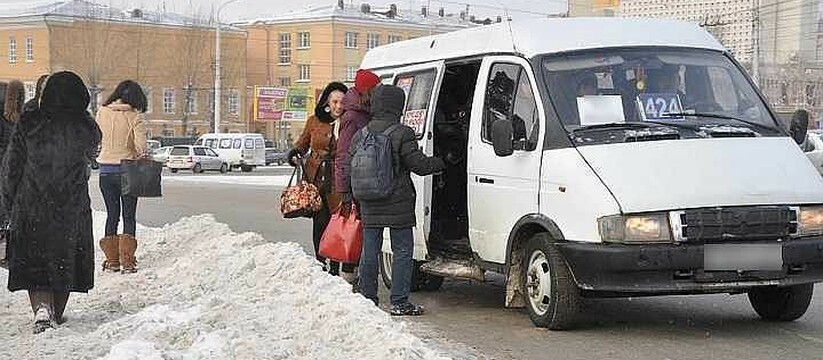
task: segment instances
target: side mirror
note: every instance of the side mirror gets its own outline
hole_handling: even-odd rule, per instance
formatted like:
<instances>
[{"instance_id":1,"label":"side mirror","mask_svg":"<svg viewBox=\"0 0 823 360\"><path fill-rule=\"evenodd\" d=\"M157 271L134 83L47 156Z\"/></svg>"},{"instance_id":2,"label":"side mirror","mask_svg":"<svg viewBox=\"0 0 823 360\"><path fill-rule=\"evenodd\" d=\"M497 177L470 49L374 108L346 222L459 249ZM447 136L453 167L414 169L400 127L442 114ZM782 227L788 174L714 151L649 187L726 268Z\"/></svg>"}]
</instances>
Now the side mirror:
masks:
<instances>
[{"instance_id":1,"label":"side mirror","mask_svg":"<svg viewBox=\"0 0 823 360\"><path fill-rule=\"evenodd\" d=\"M809 115L806 110L797 110L792 117L789 131L790 135L795 141L798 144L802 144L806 139L808 129Z\"/></svg>"},{"instance_id":2,"label":"side mirror","mask_svg":"<svg viewBox=\"0 0 823 360\"><path fill-rule=\"evenodd\" d=\"M496 156L504 157L509 156L513 154L513 130L512 121L499 119L492 124L492 142Z\"/></svg>"}]
</instances>

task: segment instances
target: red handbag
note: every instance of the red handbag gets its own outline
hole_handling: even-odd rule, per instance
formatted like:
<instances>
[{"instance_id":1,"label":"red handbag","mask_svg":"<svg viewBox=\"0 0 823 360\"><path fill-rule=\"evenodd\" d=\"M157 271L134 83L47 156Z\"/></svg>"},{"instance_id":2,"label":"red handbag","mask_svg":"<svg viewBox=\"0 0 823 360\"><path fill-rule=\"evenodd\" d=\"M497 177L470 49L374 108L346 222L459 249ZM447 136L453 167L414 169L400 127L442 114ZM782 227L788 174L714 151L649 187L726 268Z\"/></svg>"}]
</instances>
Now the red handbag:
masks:
<instances>
[{"instance_id":1,"label":"red handbag","mask_svg":"<svg viewBox=\"0 0 823 360\"><path fill-rule=\"evenodd\" d=\"M320 256L339 262L349 264L354 264L359 263L362 249L362 224L360 219L358 219L356 206L352 204L352 208L348 217L341 215L339 211L331 216L330 221L321 238L318 252Z\"/></svg>"}]
</instances>

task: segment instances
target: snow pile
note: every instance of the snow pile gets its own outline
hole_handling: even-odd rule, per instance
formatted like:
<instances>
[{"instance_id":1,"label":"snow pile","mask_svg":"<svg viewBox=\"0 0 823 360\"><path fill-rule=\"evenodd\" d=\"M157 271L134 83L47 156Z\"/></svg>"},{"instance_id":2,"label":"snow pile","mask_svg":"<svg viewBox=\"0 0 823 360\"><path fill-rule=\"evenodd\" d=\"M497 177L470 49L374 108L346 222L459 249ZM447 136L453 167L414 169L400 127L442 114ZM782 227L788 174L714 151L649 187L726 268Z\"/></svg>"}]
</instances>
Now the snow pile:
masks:
<instances>
[{"instance_id":1,"label":"snow pile","mask_svg":"<svg viewBox=\"0 0 823 360\"><path fill-rule=\"evenodd\" d=\"M396 322L361 296L351 293L351 287L341 279L324 274L317 263L295 243L270 243L254 233L236 234L209 215L200 215L160 228L139 228L138 273L127 275L96 272L96 287L88 294L72 294L66 314L67 323L37 336L31 333L31 314L25 292L0 292L0 359L103 359L107 360L158 359L444 359L410 332L404 323ZM95 213L95 229L99 235L104 225L104 214ZM0 269L0 282L6 284L8 272ZM98 265L102 255L97 251Z\"/></svg>"}]
</instances>

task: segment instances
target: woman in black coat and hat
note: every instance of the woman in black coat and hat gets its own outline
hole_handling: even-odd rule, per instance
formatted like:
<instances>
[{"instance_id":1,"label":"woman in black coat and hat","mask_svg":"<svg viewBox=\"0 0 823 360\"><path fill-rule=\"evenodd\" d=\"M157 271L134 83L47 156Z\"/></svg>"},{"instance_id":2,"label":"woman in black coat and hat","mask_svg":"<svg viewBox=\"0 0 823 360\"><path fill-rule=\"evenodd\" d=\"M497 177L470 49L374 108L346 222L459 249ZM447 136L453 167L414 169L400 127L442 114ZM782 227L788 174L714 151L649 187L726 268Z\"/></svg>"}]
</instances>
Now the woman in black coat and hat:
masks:
<instances>
[{"instance_id":1,"label":"woman in black coat and hat","mask_svg":"<svg viewBox=\"0 0 823 360\"><path fill-rule=\"evenodd\" d=\"M50 77L44 89L40 108L23 114L2 162L2 177L0 181L0 220L9 224L8 239L9 280L8 287L9 291L27 290L35 317L34 329L36 333L55 326L62 318L70 292L88 292L94 285L94 250L91 207L88 192L88 166L101 139L101 133L96 123L86 110L89 103L89 94L83 82L75 73L59 72Z\"/></svg>"}]
</instances>

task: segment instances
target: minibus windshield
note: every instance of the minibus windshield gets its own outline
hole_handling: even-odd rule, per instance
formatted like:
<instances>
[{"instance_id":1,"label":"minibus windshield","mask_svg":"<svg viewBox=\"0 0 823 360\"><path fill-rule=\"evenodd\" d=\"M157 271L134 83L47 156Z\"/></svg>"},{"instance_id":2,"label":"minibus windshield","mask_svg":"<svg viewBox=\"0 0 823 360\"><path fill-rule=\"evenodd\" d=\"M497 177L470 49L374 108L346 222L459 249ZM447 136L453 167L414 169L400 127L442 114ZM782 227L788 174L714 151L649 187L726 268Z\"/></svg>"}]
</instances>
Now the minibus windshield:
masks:
<instances>
[{"instance_id":1,"label":"minibus windshield","mask_svg":"<svg viewBox=\"0 0 823 360\"><path fill-rule=\"evenodd\" d=\"M758 136L783 136L783 132L739 67L723 53L709 50L648 48L644 49L610 49L549 56L542 59L542 69L552 102L564 127L571 133L592 129L622 128L619 123L644 123L660 127L669 127L688 137L700 136L706 128L723 128L747 131Z\"/></svg>"}]
</instances>

